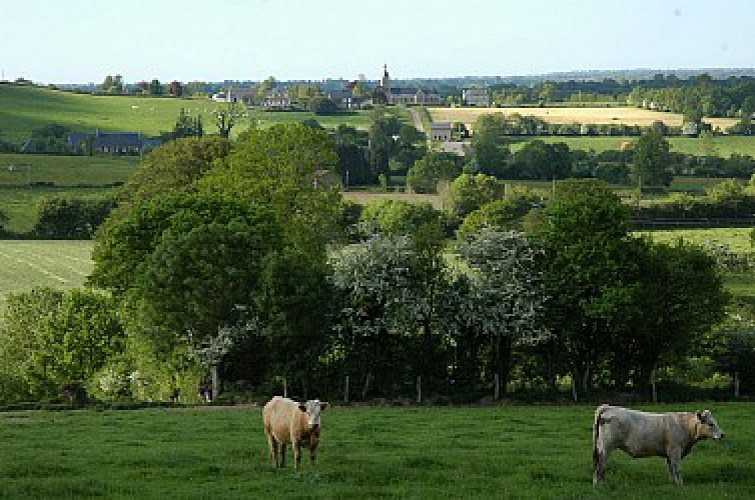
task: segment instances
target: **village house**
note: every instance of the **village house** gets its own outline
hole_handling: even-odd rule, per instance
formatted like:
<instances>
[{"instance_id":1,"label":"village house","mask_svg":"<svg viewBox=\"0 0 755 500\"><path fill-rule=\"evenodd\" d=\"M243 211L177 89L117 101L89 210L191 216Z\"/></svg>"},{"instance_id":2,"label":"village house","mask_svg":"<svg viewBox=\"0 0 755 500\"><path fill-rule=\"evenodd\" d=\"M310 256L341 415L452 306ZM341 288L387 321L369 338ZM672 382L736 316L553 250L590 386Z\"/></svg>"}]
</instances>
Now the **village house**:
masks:
<instances>
[{"instance_id":1,"label":"village house","mask_svg":"<svg viewBox=\"0 0 755 500\"><path fill-rule=\"evenodd\" d=\"M444 142L452 140L452 124L447 122L437 122L430 125L430 136L432 140L437 141Z\"/></svg>"},{"instance_id":2,"label":"village house","mask_svg":"<svg viewBox=\"0 0 755 500\"><path fill-rule=\"evenodd\" d=\"M288 92L284 90L277 89L273 89L266 94L261 103L262 106L269 109L290 109L294 103Z\"/></svg>"},{"instance_id":3,"label":"village house","mask_svg":"<svg viewBox=\"0 0 755 500\"><path fill-rule=\"evenodd\" d=\"M464 106L479 107L490 107L490 96L487 89L476 88L462 89L462 101Z\"/></svg>"}]
</instances>

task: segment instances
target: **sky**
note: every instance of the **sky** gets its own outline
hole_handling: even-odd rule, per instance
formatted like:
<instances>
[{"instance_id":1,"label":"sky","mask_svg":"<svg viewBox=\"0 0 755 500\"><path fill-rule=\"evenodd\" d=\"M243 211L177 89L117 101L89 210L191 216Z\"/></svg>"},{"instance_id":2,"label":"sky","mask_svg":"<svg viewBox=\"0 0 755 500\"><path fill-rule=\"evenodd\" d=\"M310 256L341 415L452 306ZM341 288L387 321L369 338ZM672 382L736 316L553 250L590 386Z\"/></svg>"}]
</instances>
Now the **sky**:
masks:
<instances>
[{"instance_id":1,"label":"sky","mask_svg":"<svg viewBox=\"0 0 755 500\"><path fill-rule=\"evenodd\" d=\"M70 83L101 82L106 74L121 74L128 83L149 79L190 81L261 80L271 75L280 80L342 78L378 79L386 63L393 78L530 75L577 70L736 68L755 68L755 0L383 0L377 1L331 0L0 0L0 71L5 79L27 78L39 83Z\"/></svg>"}]
</instances>

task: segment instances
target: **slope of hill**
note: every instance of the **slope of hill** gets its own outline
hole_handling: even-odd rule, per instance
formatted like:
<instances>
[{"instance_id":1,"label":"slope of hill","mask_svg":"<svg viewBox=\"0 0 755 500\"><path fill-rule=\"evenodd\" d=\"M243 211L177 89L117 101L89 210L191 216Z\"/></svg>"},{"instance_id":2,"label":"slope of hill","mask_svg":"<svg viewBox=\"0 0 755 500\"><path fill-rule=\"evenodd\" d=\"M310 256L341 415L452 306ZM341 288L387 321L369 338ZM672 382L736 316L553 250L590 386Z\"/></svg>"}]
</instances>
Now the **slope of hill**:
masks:
<instances>
[{"instance_id":1,"label":"slope of hill","mask_svg":"<svg viewBox=\"0 0 755 500\"><path fill-rule=\"evenodd\" d=\"M19 143L28 137L32 130L47 124L55 123L67 126L74 130L91 131L98 129L109 131L137 131L149 135L156 135L163 131L171 130L182 107L193 116L201 115L208 129L214 129L211 113L223 105L204 98L165 98L126 96L97 96L86 94L78 94L30 86L3 84L0 87L0 132L4 140Z\"/></svg>"}]
</instances>

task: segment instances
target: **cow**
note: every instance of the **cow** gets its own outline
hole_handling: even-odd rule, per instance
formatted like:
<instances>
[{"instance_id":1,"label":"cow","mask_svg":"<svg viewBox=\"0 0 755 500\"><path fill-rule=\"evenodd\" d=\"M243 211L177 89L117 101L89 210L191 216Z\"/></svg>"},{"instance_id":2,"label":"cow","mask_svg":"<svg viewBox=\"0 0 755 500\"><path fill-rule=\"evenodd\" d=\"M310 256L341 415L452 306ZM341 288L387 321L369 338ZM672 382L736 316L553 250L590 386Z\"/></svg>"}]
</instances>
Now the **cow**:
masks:
<instances>
[{"instance_id":1,"label":"cow","mask_svg":"<svg viewBox=\"0 0 755 500\"><path fill-rule=\"evenodd\" d=\"M274 396L263 408L263 419L264 431L267 437L271 460L275 469L285 467L285 455L286 445L290 443L293 451L296 471L298 471L301 457L301 446L309 448L312 467L315 465L316 451L321 438L320 415L330 404L316 400L309 400L305 403L300 403L284 397Z\"/></svg>"},{"instance_id":2,"label":"cow","mask_svg":"<svg viewBox=\"0 0 755 500\"><path fill-rule=\"evenodd\" d=\"M709 410L695 412L659 413L651 413L601 404L595 411L593 431L593 485L604 479L605 469L609 454L615 449L621 449L634 458L656 456L665 457L670 477L678 485L682 485L681 468L681 461L698 441L709 438L716 440L723 438L724 434Z\"/></svg>"}]
</instances>

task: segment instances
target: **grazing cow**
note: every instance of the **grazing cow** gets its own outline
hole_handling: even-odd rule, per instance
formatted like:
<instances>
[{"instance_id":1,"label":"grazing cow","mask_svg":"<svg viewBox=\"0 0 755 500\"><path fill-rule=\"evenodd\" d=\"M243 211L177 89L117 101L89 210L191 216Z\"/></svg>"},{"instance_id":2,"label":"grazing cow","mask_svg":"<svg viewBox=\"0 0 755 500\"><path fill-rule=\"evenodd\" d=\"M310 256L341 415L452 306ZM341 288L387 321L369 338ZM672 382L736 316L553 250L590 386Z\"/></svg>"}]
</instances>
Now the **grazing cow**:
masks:
<instances>
[{"instance_id":1,"label":"grazing cow","mask_svg":"<svg viewBox=\"0 0 755 500\"><path fill-rule=\"evenodd\" d=\"M603 405L596 409L594 422L593 473L593 483L603 480L608 456L615 449L621 449L634 458L656 456L665 457L671 479L677 484L682 485L680 465L681 461L698 441L708 438L719 440L725 435L708 409L694 413L649 413L615 406Z\"/></svg>"},{"instance_id":2,"label":"grazing cow","mask_svg":"<svg viewBox=\"0 0 755 500\"><path fill-rule=\"evenodd\" d=\"M264 430L267 436L272 461L275 468L285 467L285 452L287 443L291 443L295 462L295 471L299 469L302 445L310 450L311 464L315 465L316 450L320 440L320 415L330 404L316 400L310 400L305 403L299 403L287 398L275 396L264 406L263 413Z\"/></svg>"}]
</instances>

